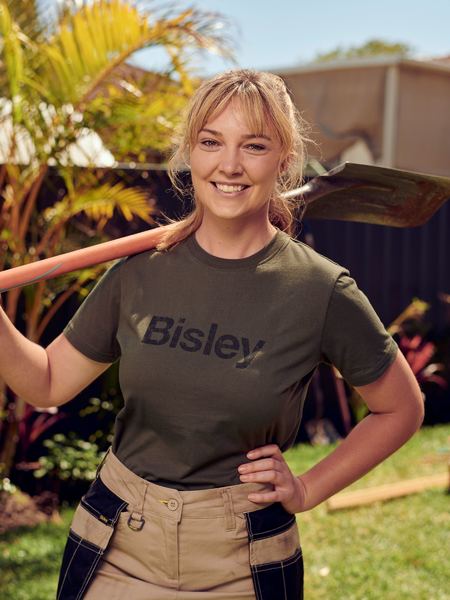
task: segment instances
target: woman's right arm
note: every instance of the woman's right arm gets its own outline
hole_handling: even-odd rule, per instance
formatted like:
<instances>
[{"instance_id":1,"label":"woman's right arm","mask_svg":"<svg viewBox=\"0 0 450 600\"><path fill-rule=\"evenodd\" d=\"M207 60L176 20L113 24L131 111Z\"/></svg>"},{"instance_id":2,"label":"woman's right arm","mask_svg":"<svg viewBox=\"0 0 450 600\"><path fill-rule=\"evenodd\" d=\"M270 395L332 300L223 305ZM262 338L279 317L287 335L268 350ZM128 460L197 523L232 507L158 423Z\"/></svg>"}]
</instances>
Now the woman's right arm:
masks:
<instances>
[{"instance_id":1,"label":"woman's right arm","mask_svg":"<svg viewBox=\"0 0 450 600\"><path fill-rule=\"evenodd\" d=\"M104 363L95 361L87 357L72 346L65 336L61 334L46 348L29 340L17 330L0 307L0 376L15 393L29 404L38 408L47 408L64 404L74 397L109 367L111 363Z\"/></svg>"}]
</instances>

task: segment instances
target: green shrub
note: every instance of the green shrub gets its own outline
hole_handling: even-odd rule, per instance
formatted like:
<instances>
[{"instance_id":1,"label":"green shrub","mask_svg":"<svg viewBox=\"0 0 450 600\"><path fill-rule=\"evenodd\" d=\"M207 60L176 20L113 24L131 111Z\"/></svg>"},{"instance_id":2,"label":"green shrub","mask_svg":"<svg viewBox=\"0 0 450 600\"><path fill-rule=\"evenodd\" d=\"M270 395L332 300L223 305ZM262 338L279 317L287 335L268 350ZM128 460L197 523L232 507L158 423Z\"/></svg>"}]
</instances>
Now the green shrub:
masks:
<instances>
[{"instance_id":1,"label":"green shrub","mask_svg":"<svg viewBox=\"0 0 450 600\"><path fill-rule=\"evenodd\" d=\"M70 432L67 436L61 433L54 435L53 438L46 440L42 443L48 448L48 454L39 458L40 467L34 472L34 476L38 478L49 476L64 481L70 480L75 481L92 481L95 477L97 467L102 457L102 452L97 443L79 439L76 433Z\"/></svg>"}]
</instances>

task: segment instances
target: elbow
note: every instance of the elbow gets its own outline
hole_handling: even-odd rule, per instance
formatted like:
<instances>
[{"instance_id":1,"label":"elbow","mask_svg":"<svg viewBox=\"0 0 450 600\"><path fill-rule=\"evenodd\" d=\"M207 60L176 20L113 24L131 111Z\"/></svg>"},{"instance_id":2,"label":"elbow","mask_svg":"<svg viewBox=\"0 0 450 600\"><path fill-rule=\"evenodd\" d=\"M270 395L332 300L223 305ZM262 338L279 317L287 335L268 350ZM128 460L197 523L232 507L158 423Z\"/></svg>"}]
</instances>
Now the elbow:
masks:
<instances>
[{"instance_id":1,"label":"elbow","mask_svg":"<svg viewBox=\"0 0 450 600\"><path fill-rule=\"evenodd\" d=\"M49 392L48 387L41 386L39 394L38 392L29 397L28 402L34 406L38 410L46 410L53 406L50 402L50 396Z\"/></svg>"},{"instance_id":2,"label":"elbow","mask_svg":"<svg viewBox=\"0 0 450 600\"><path fill-rule=\"evenodd\" d=\"M50 399L40 399L38 400L34 398L32 401L26 400L27 403L32 405L37 411L48 412L56 412L61 405L65 404L69 400L60 400L58 401Z\"/></svg>"},{"instance_id":3,"label":"elbow","mask_svg":"<svg viewBox=\"0 0 450 600\"><path fill-rule=\"evenodd\" d=\"M37 394L25 396L23 395L21 396L26 403L32 406L37 410L41 410L44 411L56 405L50 403L47 395Z\"/></svg>"},{"instance_id":4,"label":"elbow","mask_svg":"<svg viewBox=\"0 0 450 600\"><path fill-rule=\"evenodd\" d=\"M415 397L413 402L409 403L408 407L405 411L403 416L404 420L410 424L411 434L412 435L418 431L421 427L424 421L425 413L425 397L422 391L420 389Z\"/></svg>"},{"instance_id":5,"label":"elbow","mask_svg":"<svg viewBox=\"0 0 450 600\"><path fill-rule=\"evenodd\" d=\"M420 398L417 405L417 431L421 427L424 421L425 415L425 395L421 390L420 394Z\"/></svg>"},{"instance_id":6,"label":"elbow","mask_svg":"<svg viewBox=\"0 0 450 600\"><path fill-rule=\"evenodd\" d=\"M49 395L48 397L45 401L45 405L46 409L56 409L61 406L68 402L73 398L69 397L64 397L60 395L58 396L50 394Z\"/></svg>"},{"instance_id":7,"label":"elbow","mask_svg":"<svg viewBox=\"0 0 450 600\"><path fill-rule=\"evenodd\" d=\"M27 385L24 390L24 385L13 384L9 384L7 381L8 388L12 391L16 398L20 398L21 401L31 406L36 409L46 409L50 406L47 400L47 394L42 390L42 386L36 385L31 386Z\"/></svg>"},{"instance_id":8,"label":"elbow","mask_svg":"<svg viewBox=\"0 0 450 600\"><path fill-rule=\"evenodd\" d=\"M395 421L398 430L404 438L404 442L411 438L415 433L419 431L423 423L425 415L424 402L424 395L420 392L401 404L401 406L391 414Z\"/></svg>"},{"instance_id":9,"label":"elbow","mask_svg":"<svg viewBox=\"0 0 450 600\"><path fill-rule=\"evenodd\" d=\"M67 402L70 398L55 397L55 394L52 394L50 389L50 391L44 393L38 394L33 394L32 396L24 397L23 398L26 403L29 404L39 411L51 411L52 409L56 412L57 408Z\"/></svg>"}]
</instances>

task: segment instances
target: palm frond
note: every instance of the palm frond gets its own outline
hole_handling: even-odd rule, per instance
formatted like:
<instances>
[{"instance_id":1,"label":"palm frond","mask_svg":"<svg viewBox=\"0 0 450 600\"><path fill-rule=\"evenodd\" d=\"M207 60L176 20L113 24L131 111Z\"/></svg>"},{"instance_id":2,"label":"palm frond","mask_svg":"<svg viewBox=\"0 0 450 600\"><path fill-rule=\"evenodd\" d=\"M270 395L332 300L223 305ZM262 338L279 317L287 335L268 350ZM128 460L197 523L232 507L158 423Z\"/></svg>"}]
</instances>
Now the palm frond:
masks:
<instances>
[{"instance_id":1,"label":"palm frond","mask_svg":"<svg viewBox=\"0 0 450 600\"><path fill-rule=\"evenodd\" d=\"M104 184L99 187L80 192L74 192L73 196L67 196L63 199L44 211L44 219L53 226L66 221L73 217L82 213L96 222L111 219L115 210L119 210L127 221L131 221L134 217L138 217L149 223L153 222L151 216L153 209L146 194L139 190L132 188L127 188L120 182L114 185Z\"/></svg>"},{"instance_id":2,"label":"palm frond","mask_svg":"<svg viewBox=\"0 0 450 600\"><path fill-rule=\"evenodd\" d=\"M139 81L134 85L120 80L106 88L107 95L98 96L89 102L84 112L84 122L89 128L98 132L106 146L114 149L114 157L119 161L138 160L145 163L147 153L165 152L172 146L176 128L181 119L188 97L180 83L171 81L162 81L149 92L144 91L147 87Z\"/></svg>"},{"instance_id":3,"label":"palm frond","mask_svg":"<svg viewBox=\"0 0 450 600\"><path fill-rule=\"evenodd\" d=\"M53 0L2 0L6 4L13 19L28 38L35 40L43 39L50 25Z\"/></svg>"},{"instance_id":4,"label":"palm frond","mask_svg":"<svg viewBox=\"0 0 450 600\"><path fill-rule=\"evenodd\" d=\"M21 103L17 100L20 98L21 88L24 76L24 68L23 43L26 37L14 21L8 7L7 3L3 1L0 4L0 78L0 89L2 94L6 96L11 100L13 117L15 121L21 121Z\"/></svg>"},{"instance_id":5,"label":"palm frond","mask_svg":"<svg viewBox=\"0 0 450 600\"><path fill-rule=\"evenodd\" d=\"M82 296L87 295L89 291L101 274L107 268L110 263L104 263L88 268L71 272L49 281L47 285L47 288L43 303L46 308L50 307L57 297L75 283L79 285L79 291L76 292Z\"/></svg>"},{"instance_id":6,"label":"palm frond","mask_svg":"<svg viewBox=\"0 0 450 600\"><path fill-rule=\"evenodd\" d=\"M79 107L117 66L121 64L136 51L150 46L162 46L167 50L183 77L182 52L188 48L204 48L225 54L231 53L221 41L220 36L213 35L214 25L212 18L191 8L173 16L163 16L159 18L156 13L140 11L127 0L98 0L84 6L75 13L65 14L55 34L49 42L41 45L40 49L45 58L45 62L38 71L37 76L41 83L45 81L47 89L47 101L57 105L69 102Z\"/></svg>"}]
</instances>

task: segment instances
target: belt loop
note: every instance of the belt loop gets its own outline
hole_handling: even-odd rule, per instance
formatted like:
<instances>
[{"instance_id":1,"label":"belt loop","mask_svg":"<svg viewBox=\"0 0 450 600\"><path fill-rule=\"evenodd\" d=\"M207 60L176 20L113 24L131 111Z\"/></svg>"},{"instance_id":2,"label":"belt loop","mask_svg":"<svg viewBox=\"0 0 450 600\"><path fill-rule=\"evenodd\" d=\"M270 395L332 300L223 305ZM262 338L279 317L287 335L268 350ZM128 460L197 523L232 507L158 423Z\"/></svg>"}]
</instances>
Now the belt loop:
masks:
<instances>
[{"instance_id":1,"label":"belt loop","mask_svg":"<svg viewBox=\"0 0 450 600\"><path fill-rule=\"evenodd\" d=\"M225 528L227 531L234 530L236 526L233 505L231 490L227 488L222 491L222 497L224 506L225 518Z\"/></svg>"},{"instance_id":2,"label":"belt loop","mask_svg":"<svg viewBox=\"0 0 450 600\"><path fill-rule=\"evenodd\" d=\"M149 485L146 483L145 485L142 503L142 507L140 512L138 511L132 511L129 516L127 523L129 528L135 531L141 531L145 524L145 520L143 516L145 507L145 501Z\"/></svg>"},{"instance_id":3,"label":"belt loop","mask_svg":"<svg viewBox=\"0 0 450 600\"><path fill-rule=\"evenodd\" d=\"M110 445L105 453L105 454L97 468L96 473L96 478L98 478L100 471L111 449L111 447Z\"/></svg>"}]
</instances>

